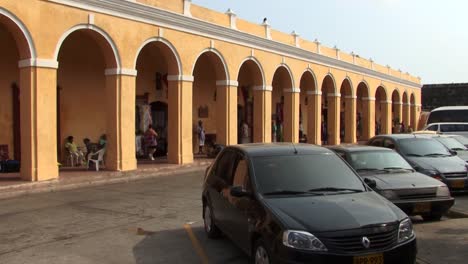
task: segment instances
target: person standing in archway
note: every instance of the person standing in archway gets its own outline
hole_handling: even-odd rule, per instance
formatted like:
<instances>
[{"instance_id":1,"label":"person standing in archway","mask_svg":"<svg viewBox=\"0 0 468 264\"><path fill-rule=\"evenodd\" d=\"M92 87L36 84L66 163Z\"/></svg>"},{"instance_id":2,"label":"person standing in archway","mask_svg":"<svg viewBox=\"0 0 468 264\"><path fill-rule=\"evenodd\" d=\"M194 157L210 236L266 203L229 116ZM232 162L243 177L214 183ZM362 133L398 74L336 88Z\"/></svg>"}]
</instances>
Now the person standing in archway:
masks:
<instances>
[{"instance_id":1,"label":"person standing in archway","mask_svg":"<svg viewBox=\"0 0 468 264\"><path fill-rule=\"evenodd\" d=\"M199 143L199 150L198 154L203 154L203 149L205 141L205 132L202 121L200 120L199 119L198 124L197 131Z\"/></svg>"},{"instance_id":2,"label":"person standing in archway","mask_svg":"<svg viewBox=\"0 0 468 264\"><path fill-rule=\"evenodd\" d=\"M153 128L151 124L148 127L147 131L145 133L145 144L148 152L148 156L150 160L154 160L154 153L156 152L157 148L157 139L158 135L156 131Z\"/></svg>"}]
</instances>

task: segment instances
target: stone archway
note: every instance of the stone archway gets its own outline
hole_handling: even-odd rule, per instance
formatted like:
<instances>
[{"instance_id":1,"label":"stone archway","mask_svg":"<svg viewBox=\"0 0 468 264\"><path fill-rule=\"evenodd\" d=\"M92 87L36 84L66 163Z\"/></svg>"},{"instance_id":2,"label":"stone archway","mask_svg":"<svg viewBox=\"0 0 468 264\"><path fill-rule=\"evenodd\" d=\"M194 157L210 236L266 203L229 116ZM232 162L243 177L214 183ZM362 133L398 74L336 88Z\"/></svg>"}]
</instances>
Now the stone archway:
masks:
<instances>
[{"instance_id":1,"label":"stone archway","mask_svg":"<svg viewBox=\"0 0 468 264\"><path fill-rule=\"evenodd\" d=\"M300 82L300 87L299 87L301 91L300 96L300 106L299 129L299 136L300 142L307 143L315 143L313 134L315 133L317 119L315 115L315 102L314 97L317 93L316 79L312 71L308 70L303 73Z\"/></svg>"},{"instance_id":2,"label":"stone archway","mask_svg":"<svg viewBox=\"0 0 468 264\"><path fill-rule=\"evenodd\" d=\"M94 143L98 143L103 135L106 135L106 167L113 170L117 170L119 166L119 131L115 109L118 107L112 98L116 98L118 94L115 75L120 71L120 61L113 42L109 42L109 37L99 29L94 27L88 28L81 26L77 26L66 32L59 42L57 49L57 59L59 63L57 74L57 131L58 159L64 164L69 164L69 156L66 151L65 144L69 136L73 136L76 145L84 147L83 139L88 138Z\"/></svg>"},{"instance_id":3,"label":"stone archway","mask_svg":"<svg viewBox=\"0 0 468 264\"><path fill-rule=\"evenodd\" d=\"M208 145L216 143L225 143L227 139L225 138L226 132L229 128L225 126L229 121L227 116L222 115L220 111L220 107L226 107L218 102L223 98L218 98L219 89L227 89L224 85L229 79L225 61L219 53L213 50L206 50L197 59L194 65L193 74L194 79L193 86L193 111L192 115L193 137L193 152L199 154L206 153L206 147L199 148L203 141L200 137L199 124L200 120L203 124L204 136L205 140L204 145Z\"/></svg>"},{"instance_id":4,"label":"stone archway","mask_svg":"<svg viewBox=\"0 0 468 264\"><path fill-rule=\"evenodd\" d=\"M357 88L356 94L357 98L356 97L357 102L356 111L356 133L358 141L368 140L370 137L370 128L369 130L370 122L370 113L369 102L371 98L369 98L369 86L364 82L360 82Z\"/></svg>"},{"instance_id":5,"label":"stone archway","mask_svg":"<svg viewBox=\"0 0 468 264\"><path fill-rule=\"evenodd\" d=\"M287 66L283 65L277 68L273 77L272 86L272 137L272 142L294 142L293 138L297 138L298 135L294 135L293 131L295 124L293 124L294 116L294 109L293 83L291 72Z\"/></svg>"},{"instance_id":6,"label":"stone archway","mask_svg":"<svg viewBox=\"0 0 468 264\"><path fill-rule=\"evenodd\" d=\"M322 85L322 144L332 145L339 144L339 134L340 120L339 116L340 110L340 101L339 103L340 95L336 91L336 84L333 76L329 74L324 79Z\"/></svg>"},{"instance_id":7,"label":"stone archway","mask_svg":"<svg viewBox=\"0 0 468 264\"><path fill-rule=\"evenodd\" d=\"M405 91L403 94L402 98L403 114L402 120L403 126L402 130L403 132L407 132L409 127L411 123L410 104L408 93Z\"/></svg>"},{"instance_id":8,"label":"stone archway","mask_svg":"<svg viewBox=\"0 0 468 264\"><path fill-rule=\"evenodd\" d=\"M180 73L180 61L171 44L164 40L152 38L144 42L137 54L135 63L135 67L138 73L136 80L136 124L135 128L137 133L136 154L138 158L143 159L149 158L148 145L143 136L150 123L158 134L156 156L165 157L171 150L177 152L175 144L168 144L174 141L170 137L176 133L171 133L171 127L177 126L175 120L169 118L173 111L172 105L177 103L176 93L170 93L170 86L169 82L170 76L178 76Z\"/></svg>"},{"instance_id":9,"label":"stone archway","mask_svg":"<svg viewBox=\"0 0 468 264\"><path fill-rule=\"evenodd\" d=\"M392 133L399 133L401 132L402 112L402 105L399 92L396 88L392 94Z\"/></svg>"},{"instance_id":10,"label":"stone archway","mask_svg":"<svg viewBox=\"0 0 468 264\"><path fill-rule=\"evenodd\" d=\"M387 134L388 130L390 127L390 112L388 108L392 105L388 103L387 95L384 87L380 86L376 89L375 99L376 103L375 104L375 123L374 130L375 128L374 134L376 135L383 134Z\"/></svg>"},{"instance_id":11,"label":"stone archway","mask_svg":"<svg viewBox=\"0 0 468 264\"><path fill-rule=\"evenodd\" d=\"M21 163L21 175L24 180L35 180L33 173L33 167L38 168L33 165L31 147L33 143L29 134L33 133L31 125L28 121L30 116L28 110L32 108L28 99L31 85L28 80L22 73L20 68L33 66L24 64L29 64L30 59L36 57L36 53L33 41L31 36L24 24L8 11L0 7L0 51L0 70L1 74L0 83L0 160L7 159L15 160L16 165L14 169L19 169ZM19 93L21 88L23 88L23 92Z\"/></svg>"},{"instance_id":12,"label":"stone archway","mask_svg":"<svg viewBox=\"0 0 468 264\"><path fill-rule=\"evenodd\" d=\"M257 143L263 142L262 137L263 121L262 112L263 114L262 100L256 96L256 91L260 91L263 90L264 82L264 76L262 68L258 61L253 58L249 58L241 64L238 77L237 104L237 141L239 144L256 142Z\"/></svg>"},{"instance_id":13,"label":"stone archway","mask_svg":"<svg viewBox=\"0 0 468 264\"><path fill-rule=\"evenodd\" d=\"M351 143L355 143L355 120L354 116L355 108L355 101L353 97L352 90L352 84L349 78L344 79L340 91L341 97L340 104L341 108L340 115L340 142Z\"/></svg>"}]
</instances>

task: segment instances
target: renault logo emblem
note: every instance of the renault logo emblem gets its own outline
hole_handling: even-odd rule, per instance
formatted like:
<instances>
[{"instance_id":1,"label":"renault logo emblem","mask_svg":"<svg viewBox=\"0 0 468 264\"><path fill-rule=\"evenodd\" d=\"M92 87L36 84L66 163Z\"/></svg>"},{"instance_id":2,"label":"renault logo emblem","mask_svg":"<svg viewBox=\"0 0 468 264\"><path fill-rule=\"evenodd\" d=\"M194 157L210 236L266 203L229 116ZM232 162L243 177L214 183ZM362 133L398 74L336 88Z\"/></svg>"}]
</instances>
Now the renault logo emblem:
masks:
<instances>
[{"instance_id":1,"label":"renault logo emblem","mask_svg":"<svg viewBox=\"0 0 468 264\"><path fill-rule=\"evenodd\" d=\"M368 249L370 247L370 243L371 243L369 239L367 237L363 237L361 241L361 242L364 247L364 248Z\"/></svg>"}]
</instances>

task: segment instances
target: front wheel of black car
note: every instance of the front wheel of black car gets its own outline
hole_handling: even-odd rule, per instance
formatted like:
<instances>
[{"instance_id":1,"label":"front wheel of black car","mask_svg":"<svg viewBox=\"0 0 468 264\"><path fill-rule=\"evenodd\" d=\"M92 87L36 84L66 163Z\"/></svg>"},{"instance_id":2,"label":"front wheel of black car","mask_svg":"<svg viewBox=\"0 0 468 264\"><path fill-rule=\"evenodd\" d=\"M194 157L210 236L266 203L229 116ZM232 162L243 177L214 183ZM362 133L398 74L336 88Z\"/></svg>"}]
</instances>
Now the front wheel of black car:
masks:
<instances>
[{"instance_id":1,"label":"front wheel of black car","mask_svg":"<svg viewBox=\"0 0 468 264\"><path fill-rule=\"evenodd\" d=\"M440 221L442 217L442 214L436 213L432 213L434 214L424 215L422 216L425 221Z\"/></svg>"},{"instance_id":2,"label":"front wheel of black car","mask_svg":"<svg viewBox=\"0 0 468 264\"><path fill-rule=\"evenodd\" d=\"M268 247L266 247L264 242L260 239L255 243L254 251L253 251L251 263L256 264L268 264L272 263L270 251L269 252Z\"/></svg>"},{"instance_id":3,"label":"front wheel of black car","mask_svg":"<svg viewBox=\"0 0 468 264\"><path fill-rule=\"evenodd\" d=\"M220 237L221 233L220 231L215 224L214 218L211 206L207 203L206 202L203 209L204 227L205 231L208 237L213 239L216 238Z\"/></svg>"}]
</instances>

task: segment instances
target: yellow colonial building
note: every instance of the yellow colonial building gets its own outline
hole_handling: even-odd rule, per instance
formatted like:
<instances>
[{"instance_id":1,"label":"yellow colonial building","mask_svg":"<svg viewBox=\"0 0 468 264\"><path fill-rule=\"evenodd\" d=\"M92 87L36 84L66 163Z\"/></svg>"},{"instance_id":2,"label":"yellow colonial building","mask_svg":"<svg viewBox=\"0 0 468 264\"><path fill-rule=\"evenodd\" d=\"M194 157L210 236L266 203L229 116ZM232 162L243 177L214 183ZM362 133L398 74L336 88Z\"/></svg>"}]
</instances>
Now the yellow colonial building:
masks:
<instances>
[{"instance_id":1,"label":"yellow colonial building","mask_svg":"<svg viewBox=\"0 0 468 264\"><path fill-rule=\"evenodd\" d=\"M137 169L136 149L138 129L144 132L148 123L152 123L158 133L169 163L192 163L197 147L196 124L203 120L207 139L222 144L236 144L241 142L270 142L275 141L338 144L342 142L352 143L370 138L376 133L391 133L395 122L414 129L419 117L421 100L420 79L364 58L321 45L319 41L307 41L294 32L289 34L274 30L268 23L256 24L238 18L234 12L219 13L193 4L188 0L0 0L0 145L7 146L9 156L21 161L21 178L36 181L58 178L59 172L57 162L63 162L65 138L72 134L79 145L85 137L96 141L102 133L107 135L106 168L112 170L127 171Z\"/></svg>"}]
</instances>

